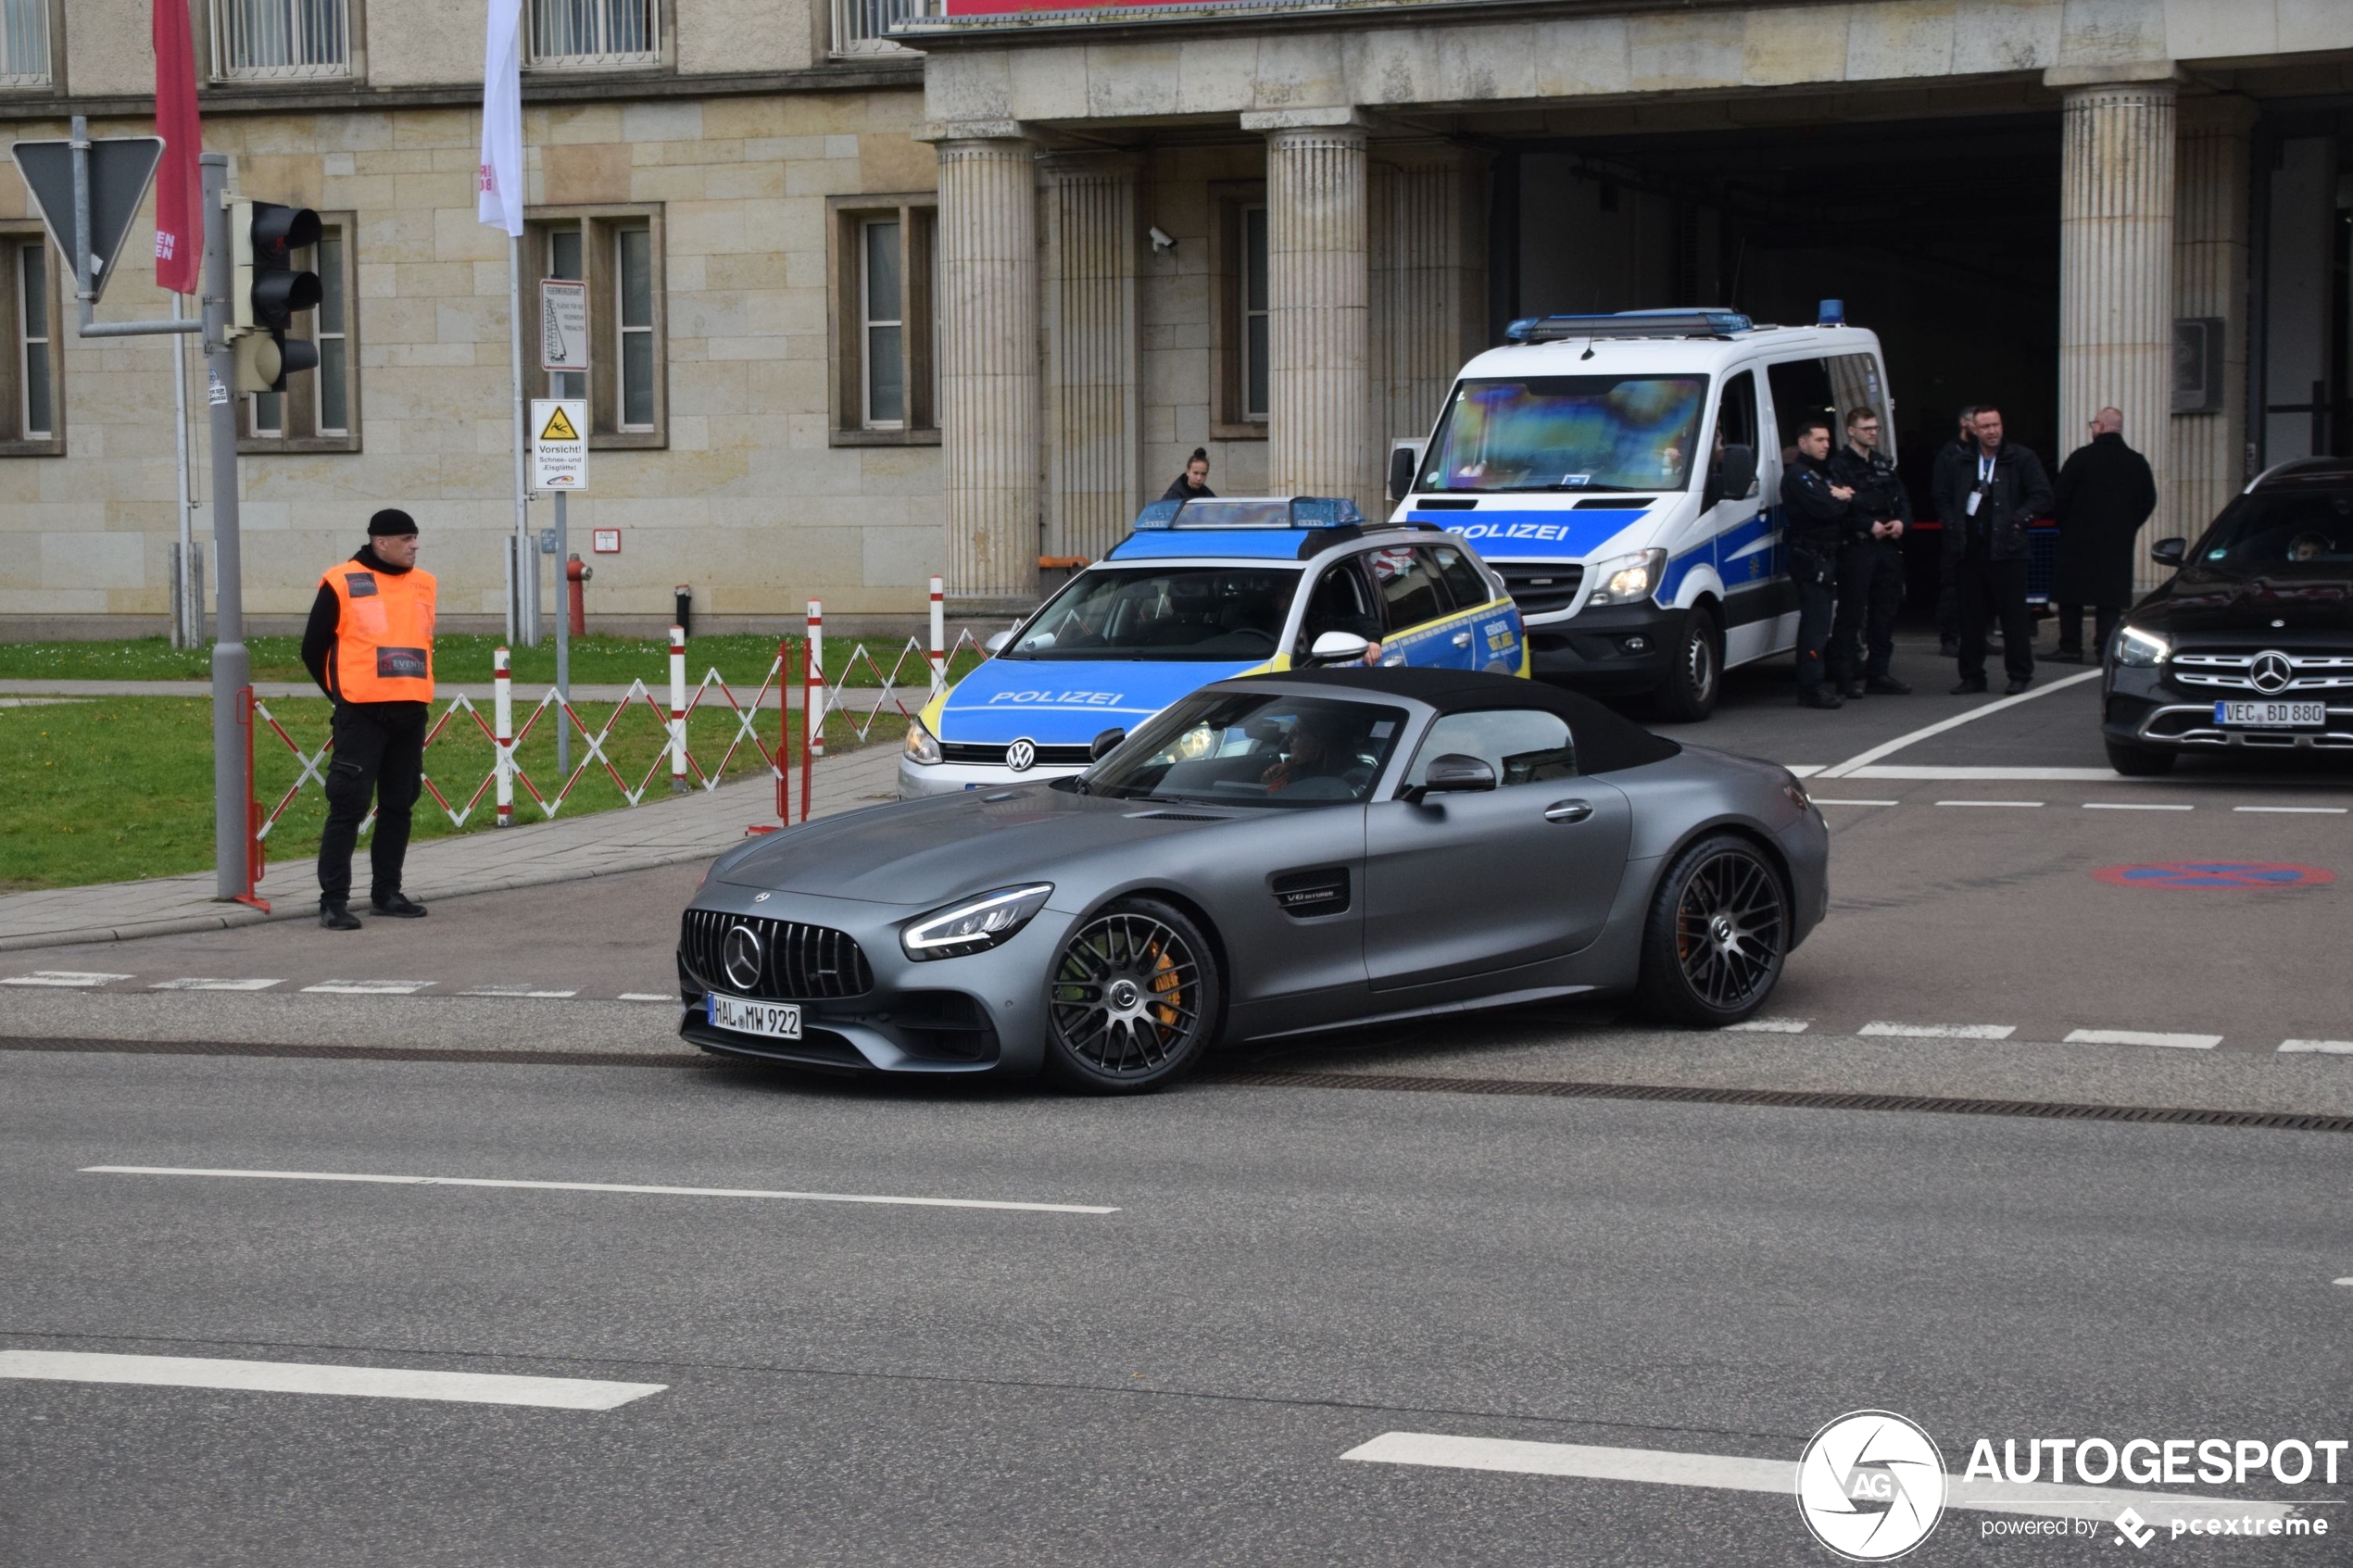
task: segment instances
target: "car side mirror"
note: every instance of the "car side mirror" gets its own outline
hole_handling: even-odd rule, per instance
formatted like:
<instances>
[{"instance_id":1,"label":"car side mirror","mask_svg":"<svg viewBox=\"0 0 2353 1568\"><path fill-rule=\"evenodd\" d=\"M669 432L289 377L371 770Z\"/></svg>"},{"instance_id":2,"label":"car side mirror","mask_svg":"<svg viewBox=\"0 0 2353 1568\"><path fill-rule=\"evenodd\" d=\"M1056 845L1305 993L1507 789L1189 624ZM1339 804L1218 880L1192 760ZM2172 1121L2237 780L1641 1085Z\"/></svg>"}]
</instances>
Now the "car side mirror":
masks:
<instances>
[{"instance_id":1,"label":"car side mirror","mask_svg":"<svg viewBox=\"0 0 2353 1568\"><path fill-rule=\"evenodd\" d=\"M1418 455L1411 445L1399 445L1390 451L1387 491L1391 501L1402 500L1412 492Z\"/></svg>"},{"instance_id":2,"label":"car side mirror","mask_svg":"<svg viewBox=\"0 0 2353 1568\"><path fill-rule=\"evenodd\" d=\"M1724 499L1735 499L1746 496L1756 480L1756 459L1754 448L1748 445L1734 444L1726 445L1721 456L1710 472L1703 493L1703 511Z\"/></svg>"},{"instance_id":3,"label":"car side mirror","mask_svg":"<svg viewBox=\"0 0 2353 1568\"><path fill-rule=\"evenodd\" d=\"M1013 633L1010 629L993 634L987 639L984 645L985 651L992 656L1001 652L1010 643Z\"/></svg>"},{"instance_id":4,"label":"car side mirror","mask_svg":"<svg viewBox=\"0 0 2353 1568\"><path fill-rule=\"evenodd\" d=\"M2183 565L2186 558L2189 541L2181 537L2170 537L2154 542L2150 548L2150 558L2158 564L2177 568Z\"/></svg>"},{"instance_id":5,"label":"car side mirror","mask_svg":"<svg viewBox=\"0 0 2353 1568\"><path fill-rule=\"evenodd\" d=\"M1126 737L1126 731L1123 728L1113 728L1102 731L1094 737L1089 746L1088 757L1090 764L1099 761L1121 745Z\"/></svg>"},{"instance_id":6,"label":"car side mirror","mask_svg":"<svg viewBox=\"0 0 2353 1568\"><path fill-rule=\"evenodd\" d=\"M1449 753L1434 758L1425 771L1423 783L1408 787L1405 797L1417 803L1428 796L1437 794L1490 792L1497 788L1497 776L1492 767L1485 760L1466 755Z\"/></svg>"},{"instance_id":7,"label":"car side mirror","mask_svg":"<svg viewBox=\"0 0 2353 1568\"><path fill-rule=\"evenodd\" d=\"M1340 631L1328 631L1318 635L1310 648L1308 661L1312 665L1354 663L1362 660L1371 646L1363 636Z\"/></svg>"}]
</instances>

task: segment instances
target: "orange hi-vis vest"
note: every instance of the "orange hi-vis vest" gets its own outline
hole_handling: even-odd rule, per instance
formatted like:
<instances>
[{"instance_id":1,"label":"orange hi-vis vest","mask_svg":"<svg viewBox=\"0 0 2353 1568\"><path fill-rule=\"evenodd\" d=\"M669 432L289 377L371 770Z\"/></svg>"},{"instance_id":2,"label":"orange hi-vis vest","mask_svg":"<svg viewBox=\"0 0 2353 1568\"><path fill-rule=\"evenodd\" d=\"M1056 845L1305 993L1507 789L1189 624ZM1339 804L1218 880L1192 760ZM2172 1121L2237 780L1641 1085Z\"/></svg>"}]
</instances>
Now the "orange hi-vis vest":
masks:
<instances>
[{"instance_id":1,"label":"orange hi-vis vest","mask_svg":"<svg viewBox=\"0 0 2353 1568\"><path fill-rule=\"evenodd\" d=\"M329 688L338 698L350 702L429 701L433 698L432 644L435 615L436 583L432 574L418 568L400 574L372 571L356 560L347 560L324 572L321 582L339 600L338 635L328 662Z\"/></svg>"}]
</instances>

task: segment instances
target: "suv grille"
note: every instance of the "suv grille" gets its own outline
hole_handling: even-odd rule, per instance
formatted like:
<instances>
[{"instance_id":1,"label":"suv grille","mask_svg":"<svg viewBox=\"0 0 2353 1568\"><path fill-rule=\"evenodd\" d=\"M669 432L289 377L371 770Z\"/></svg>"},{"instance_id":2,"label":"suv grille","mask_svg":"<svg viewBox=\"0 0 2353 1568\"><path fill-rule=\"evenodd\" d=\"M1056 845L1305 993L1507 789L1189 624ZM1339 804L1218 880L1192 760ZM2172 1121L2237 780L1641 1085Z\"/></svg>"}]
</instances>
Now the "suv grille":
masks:
<instances>
[{"instance_id":1,"label":"suv grille","mask_svg":"<svg viewBox=\"0 0 2353 1568\"><path fill-rule=\"evenodd\" d=\"M823 1000L860 996L873 987L873 974L857 941L847 934L824 927L691 908L682 918L681 956L689 970L711 988L756 998L786 1000ZM728 972L725 962L727 935L737 925L749 927L761 945L757 984L746 987Z\"/></svg>"},{"instance_id":2,"label":"suv grille","mask_svg":"<svg viewBox=\"0 0 2353 1568\"><path fill-rule=\"evenodd\" d=\"M943 761L1002 765L1006 759L1007 746L1002 744L941 743ZM1090 760L1090 745L1038 745L1034 766L1086 766Z\"/></svg>"},{"instance_id":3,"label":"suv grille","mask_svg":"<svg viewBox=\"0 0 2353 1568\"><path fill-rule=\"evenodd\" d=\"M1523 613L1543 613L1566 609L1575 601L1585 571L1582 563L1541 564L1491 562L1504 578L1508 593Z\"/></svg>"},{"instance_id":4,"label":"suv grille","mask_svg":"<svg viewBox=\"0 0 2353 1568\"><path fill-rule=\"evenodd\" d=\"M2174 653L2171 660L2175 683L2185 687L2255 691L2266 696L2286 693L2353 689L2353 653L2309 653L2252 648L2244 650L2205 648ZM2279 680L2276 659L2268 661L2268 668L2259 668L2259 662L2273 653L2285 659L2285 682Z\"/></svg>"}]
</instances>

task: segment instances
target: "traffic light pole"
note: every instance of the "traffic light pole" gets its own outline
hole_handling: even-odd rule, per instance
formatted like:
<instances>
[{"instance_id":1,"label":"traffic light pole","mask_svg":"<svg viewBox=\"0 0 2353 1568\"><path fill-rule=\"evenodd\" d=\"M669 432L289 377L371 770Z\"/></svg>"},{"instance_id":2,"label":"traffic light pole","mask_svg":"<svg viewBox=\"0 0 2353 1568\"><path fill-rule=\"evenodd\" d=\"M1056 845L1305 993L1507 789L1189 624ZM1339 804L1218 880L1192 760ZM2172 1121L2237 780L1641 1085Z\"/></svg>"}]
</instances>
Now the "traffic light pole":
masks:
<instances>
[{"instance_id":1,"label":"traffic light pole","mask_svg":"<svg viewBox=\"0 0 2353 1568\"><path fill-rule=\"evenodd\" d=\"M249 653L244 642L236 410L229 392L235 374L232 331L233 254L228 205L228 157L222 153L201 155L204 231L202 319L206 354L216 602L216 637L211 655L215 789L216 898L231 901L246 892L251 783L246 774L249 753L237 725L240 694L250 683Z\"/></svg>"}]
</instances>

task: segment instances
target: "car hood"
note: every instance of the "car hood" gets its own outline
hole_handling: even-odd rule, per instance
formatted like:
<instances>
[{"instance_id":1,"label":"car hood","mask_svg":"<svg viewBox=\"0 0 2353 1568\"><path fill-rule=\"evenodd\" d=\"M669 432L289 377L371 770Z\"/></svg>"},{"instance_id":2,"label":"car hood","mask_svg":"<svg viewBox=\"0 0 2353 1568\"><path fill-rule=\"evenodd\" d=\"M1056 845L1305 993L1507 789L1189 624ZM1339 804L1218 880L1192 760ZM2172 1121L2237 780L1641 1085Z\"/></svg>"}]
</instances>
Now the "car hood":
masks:
<instances>
[{"instance_id":1,"label":"car hood","mask_svg":"<svg viewBox=\"0 0 2353 1568\"><path fill-rule=\"evenodd\" d=\"M2171 634L2228 633L2259 634L2275 630L2353 633L2353 578L2311 576L2245 578L2189 569L2183 571L2135 607L2127 619L2133 626ZM2284 622L2284 628L2273 628L2274 621Z\"/></svg>"},{"instance_id":2,"label":"car hood","mask_svg":"<svg viewBox=\"0 0 2353 1568\"><path fill-rule=\"evenodd\" d=\"M1263 661L1062 660L994 658L984 662L950 691L942 710L937 738L950 743L1001 745L1025 737L1038 745L1087 745L1106 729L1132 729L1172 702L1210 683L1265 667Z\"/></svg>"}]
</instances>

